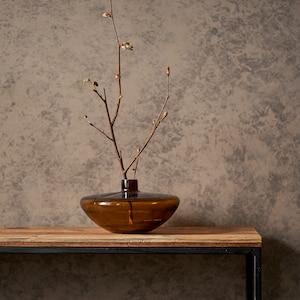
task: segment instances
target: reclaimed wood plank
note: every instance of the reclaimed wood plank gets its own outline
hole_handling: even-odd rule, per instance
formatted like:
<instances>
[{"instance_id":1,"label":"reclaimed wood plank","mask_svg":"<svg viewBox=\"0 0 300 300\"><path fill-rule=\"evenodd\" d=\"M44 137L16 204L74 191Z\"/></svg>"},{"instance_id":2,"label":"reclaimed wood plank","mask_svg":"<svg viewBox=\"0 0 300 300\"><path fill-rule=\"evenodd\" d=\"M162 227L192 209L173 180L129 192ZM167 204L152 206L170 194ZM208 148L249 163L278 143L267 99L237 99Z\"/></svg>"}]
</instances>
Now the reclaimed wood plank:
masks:
<instances>
[{"instance_id":1,"label":"reclaimed wood plank","mask_svg":"<svg viewBox=\"0 0 300 300\"><path fill-rule=\"evenodd\" d=\"M108 232L99 227L25 227L17 228L0 227L0 247L261 247L262 243L262 238L254 227L161 227L147 234L117 234Z\"/></svg>"}]
</instances>

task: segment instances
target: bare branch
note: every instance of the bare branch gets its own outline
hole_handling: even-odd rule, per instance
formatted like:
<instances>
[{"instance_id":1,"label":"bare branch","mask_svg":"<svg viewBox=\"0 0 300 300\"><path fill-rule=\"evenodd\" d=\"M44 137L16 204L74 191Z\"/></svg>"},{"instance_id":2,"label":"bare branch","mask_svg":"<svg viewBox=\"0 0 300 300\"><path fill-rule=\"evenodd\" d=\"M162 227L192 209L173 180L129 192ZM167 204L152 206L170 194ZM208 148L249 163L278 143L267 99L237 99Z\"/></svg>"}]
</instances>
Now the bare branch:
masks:
<instances>
[{"instance_id":1,"label":"bare branch","mask_svg":"<svg viewBox=\"0 0 300 300\"><path fill-rule=\"evenodd\" d=\"M114 76L118 81L118 96L116 108L112 118L111 119L110 109L108 105L106 93L105 89L103 89L103 95L100 94L97 89L98 87L98 83L89 79L89 78L83 81L88 82L92 85L93 90L104 104L110 130L110 135L103 130L94 125L93 123L88 120L87 116L84 117L90 125L111 141L113 142L115 151L120 164L124 179L127 179L127 173L129 169L133 169L135 177L140 156L145 149L148 145L155 133L157 129L161 122L165 119L168 114L165 110L167 103L169 99L169 83L170 69L171 68L167 67L166 72L167 76L166 93L165 99L161 109L158 114L157 118L153 121L153 125L151 130L145 142L141 148L140 148L135 156L129 164L127 168L124 167L123 159L122 154L118 146L116 138L114 129L114 125L119 115L121 103L123 96L122 92L121 55L121 49L128 50L133 50L133 46L128 42L122 42L121 44L115 22L113 11L113 0L109 0L110 4L110 12L106 12L101 15L105 18L111 18L112 23L118 47L118 73ZM135 164L133 168L132 167Z\"/></svg>"},{"instance_id":2,"label":"bare branch","mask_svg":"<svg viewBox=\"0 0 300 300\"><path fill-rule=\"evenodd\" d=\"M96 126L91 122L88 120L88 116L86 115L84 115L84 119L86 119L86 120L89 124L89 125L93 127L107 138L112 141L112 138L101 129Z\"/></svg>"}]
</instances>

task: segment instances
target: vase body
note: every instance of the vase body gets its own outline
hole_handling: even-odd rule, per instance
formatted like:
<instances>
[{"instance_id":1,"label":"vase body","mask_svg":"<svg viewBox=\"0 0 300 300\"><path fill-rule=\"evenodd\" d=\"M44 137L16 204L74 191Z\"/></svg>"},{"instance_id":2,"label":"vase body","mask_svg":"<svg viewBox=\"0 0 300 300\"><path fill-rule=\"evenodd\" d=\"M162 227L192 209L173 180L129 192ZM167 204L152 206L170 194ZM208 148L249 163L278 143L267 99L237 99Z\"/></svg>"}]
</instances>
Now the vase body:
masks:
<instances>
[{"instance_id":1,"label":"vase body","mask_svg":"<svg viewBox=\"0 0 300 300\"><path fill-rule=\"evenodd\" d=\"M121 191L119 192L88 196L82 198L80 202L82 208L89 217L92 220L101 227L113 233L146 233L158 227L168 220L173 215L177 208L180 202L179 197L172 195L142 192L138 190L138 184L137 180L128 180L126 179L121 181Z\"/></svg>"}]
</instances>

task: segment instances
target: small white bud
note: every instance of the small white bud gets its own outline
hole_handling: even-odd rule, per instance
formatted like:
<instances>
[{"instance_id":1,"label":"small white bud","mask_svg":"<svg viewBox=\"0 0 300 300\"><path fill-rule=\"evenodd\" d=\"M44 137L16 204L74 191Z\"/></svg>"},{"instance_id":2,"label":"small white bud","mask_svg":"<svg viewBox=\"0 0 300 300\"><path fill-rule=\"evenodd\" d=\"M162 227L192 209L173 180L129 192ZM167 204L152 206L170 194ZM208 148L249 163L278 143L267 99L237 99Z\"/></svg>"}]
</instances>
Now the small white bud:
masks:
<instances>
[{"instance_id":1,"label":"small white bud","mask_svg":"<svg viewBox=\"0 0 300 300\"><path fill-rule=\"evenodd\" d=\"M129 43L131 42L122 42L120 45L122 49L127 50L133 50L133 46Z\"/></svg>"},{"instance_id":2,"label":"small white bud","mask_svg":"<svg viewBox=\"0 0 300 300\"><path fill-rule=\"evenodd\" d=\"M111 14L107 12L103 12L105 13L102 13L102 17L105 18L110 18L111 16Z\"/></svg>"},{"instance_id":3,"label":"small white bud","mask_svg":"<svg viewBox=\"0 0 300 300\"><path fill-rule=\"evenodd\" d=\"M170 73L170 69L169 66L167 66L166 71L166 72L169 77Z\"/></svg>"}]
</instances>

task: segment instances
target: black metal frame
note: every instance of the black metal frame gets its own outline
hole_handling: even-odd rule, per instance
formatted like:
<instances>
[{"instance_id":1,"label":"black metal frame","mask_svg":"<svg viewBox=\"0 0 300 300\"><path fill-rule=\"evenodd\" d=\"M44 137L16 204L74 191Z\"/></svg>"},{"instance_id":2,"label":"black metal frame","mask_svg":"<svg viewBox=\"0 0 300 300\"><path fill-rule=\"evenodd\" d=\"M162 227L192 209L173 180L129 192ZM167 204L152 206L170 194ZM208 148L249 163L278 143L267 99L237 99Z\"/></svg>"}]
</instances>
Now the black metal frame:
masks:
<instances>
[{"instance_id":1,"label":"black metal frame","mask_svg":"<svg viewBox=\"0 0 300 300\"><path fill-rule=\"evenodd\" d=\"M16 247L2 246L0 249L0 254L231 254L229 255L238 254L245 255L246 269L246 300L261 300L261 247L62 247L46 247L42 246L34 247Z\"/></svg>"}]
</instances>

